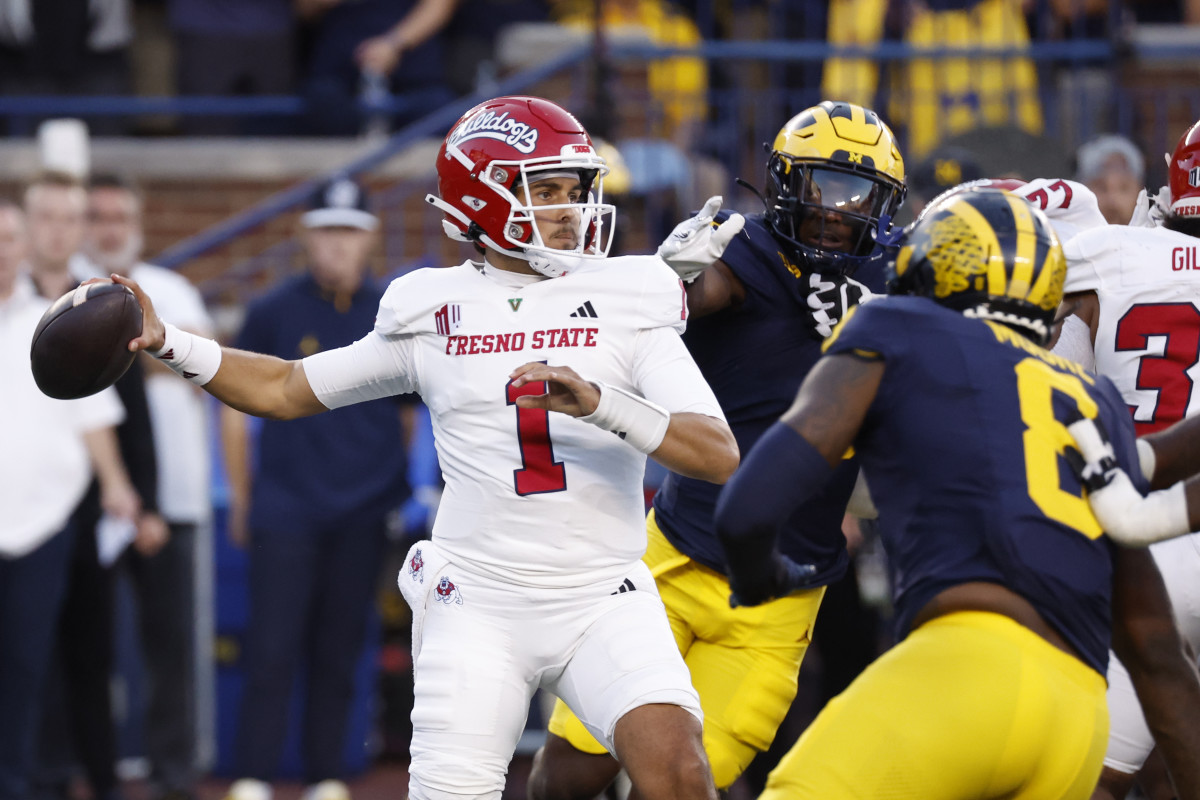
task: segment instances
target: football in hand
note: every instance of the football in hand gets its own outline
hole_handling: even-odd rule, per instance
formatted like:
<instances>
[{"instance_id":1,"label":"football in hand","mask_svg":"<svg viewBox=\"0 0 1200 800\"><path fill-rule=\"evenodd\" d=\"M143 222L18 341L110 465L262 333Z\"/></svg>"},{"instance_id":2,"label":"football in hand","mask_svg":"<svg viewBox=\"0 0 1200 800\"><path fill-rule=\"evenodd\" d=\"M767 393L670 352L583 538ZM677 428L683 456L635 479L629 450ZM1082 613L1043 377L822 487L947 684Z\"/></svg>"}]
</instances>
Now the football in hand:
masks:
<instances>
[{"instance_id":1,"label":"football in hand","mask_svg":"<svg viewBox=\"0 0 1200 800\"><path fill-rule=\"evenodd\" d=\"M94 394L113 384L128 369L137 354L128 350L128 342L140 335L142 327L142 310L132 291L122 285L109 282L98 282L79 286L61 297L45 313L34 331L30 352L32 372L37 385L44 394L57 399L74 399Z\"/></svg>"}]
</instances>

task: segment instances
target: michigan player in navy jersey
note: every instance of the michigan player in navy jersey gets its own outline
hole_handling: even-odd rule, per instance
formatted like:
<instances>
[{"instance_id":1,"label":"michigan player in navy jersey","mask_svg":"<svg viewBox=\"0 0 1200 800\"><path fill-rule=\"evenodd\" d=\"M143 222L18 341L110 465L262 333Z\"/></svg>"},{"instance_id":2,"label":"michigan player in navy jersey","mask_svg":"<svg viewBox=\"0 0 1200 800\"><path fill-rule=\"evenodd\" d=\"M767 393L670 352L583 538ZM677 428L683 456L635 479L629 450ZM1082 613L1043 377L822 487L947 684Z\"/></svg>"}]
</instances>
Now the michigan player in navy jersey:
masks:
<instances>
[{"instance_id":1,"label":"michigan player in navy jersey","mask_svg":"<svg viewBox=\"0 0 1200 800\"><path fill-rule=\"evenodd\" d=\"M736 215L716 214L716 198L697 217L680 225L659 251L688 282L689 325L683 339L717 397L744 453L787 408L807 370L819 359L822 338L814 322L809 297L818 285L845 285L842 276L851 273L878 292L883 290L882 260L875 240L901 204L905 191L903 162L891 132L874 112L848 103L826 102L798 114L781 129L769 153L765 213L749 216L735 237L695 256L695 270L689 272L682 249L705 250L705 236L720 237L742 223ZM808 647L825 586L843 576L849 563L841 525L858 470L855 462L847 460L822 492L794 511L783 530L780 547L798 563L817 565L804 588L758 608L729 609L725 559L712 526L718 486L671 473L655 496L647 524L649 543L645 561L654 575L705 714L704 741L718 789L732 785L757 753L768 748L796 693L798 668ZM548 742L537 758L529 786L535 800L594 797L616 776L618 766L559 701L550 721Z\"/></svg>"},{"instance_id":2,"label":"michigan player in navy jersey","mask_svg":"<svg viewBox=\"0 0 1200 800\"><path fill-rule=\"evenodd\" d=\"M1108 729L1104 674L1109 644L1129 663L1155 729L1171 742L1194 746L1200 719L1200 690L1183 654L1159 573L1146 551L1121 549L1106 538L1065 455L1075 443L1066 425L1079 418L1094 419L1110 433L1115 460L1140 479L1133 429L1121 396L1109 381L1045 350L1066 271L1062 250L1046 218L1018 197L996 189L972 189L933 205L902 238L890 290L899 295L856 307L833 334L787 413L759 440L719 499L716 525L730 565L733 604L756 604L791 592L804 571L777 545L777 530L801 502L821 491L851 446L858 455L879 514L879 528L891 562L898 643L824 709L771 775L763 798L1088 798L1100 772Z\"/></svg>"}]
</instances>

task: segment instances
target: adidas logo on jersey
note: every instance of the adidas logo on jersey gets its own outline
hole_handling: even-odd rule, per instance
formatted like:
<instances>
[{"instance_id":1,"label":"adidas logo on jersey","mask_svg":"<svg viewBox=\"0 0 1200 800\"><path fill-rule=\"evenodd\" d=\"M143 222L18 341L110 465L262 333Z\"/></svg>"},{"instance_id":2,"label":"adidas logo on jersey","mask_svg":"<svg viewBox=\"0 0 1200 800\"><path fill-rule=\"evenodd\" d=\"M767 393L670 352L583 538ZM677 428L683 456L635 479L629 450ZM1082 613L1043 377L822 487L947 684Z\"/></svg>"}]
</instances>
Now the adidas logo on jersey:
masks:
<instances>
[{"instance_id":1,"label":"adidas logo on jersey","mask_svg":"<svg viewBox=\"0 0 1200 800\"><path fill-rule=\"evenodd\" d=\"M569 315L570 317L593 318L598 318L598 315L595 310L590 301L585 301L577 310Z\"/></svg>"},{"instance_id":2,"label":"adidas logo on jersey","mask_svg":"<svg viewBox=\"0 0 1200 800\"><path fill-rule=\"evenodd\" d=\"M611 593L613 595L637 590L636 588L630 579L626 578L617 590Z\"/></svg>"}]
</instances>

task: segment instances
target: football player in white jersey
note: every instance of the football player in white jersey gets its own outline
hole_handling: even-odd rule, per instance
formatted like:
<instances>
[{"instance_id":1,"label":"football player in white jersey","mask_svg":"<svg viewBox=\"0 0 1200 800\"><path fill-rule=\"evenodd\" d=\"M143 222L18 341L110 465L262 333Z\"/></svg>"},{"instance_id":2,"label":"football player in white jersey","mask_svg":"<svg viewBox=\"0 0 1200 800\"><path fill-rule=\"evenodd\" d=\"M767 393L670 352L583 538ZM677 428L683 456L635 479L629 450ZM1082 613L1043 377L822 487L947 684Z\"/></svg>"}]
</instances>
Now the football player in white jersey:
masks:
<instances>
[{"instance_id":1,"label":"football player in white jersey","mask_svg":"<svg viewBox=\"0 0 1200 800\"><path fill-rule=\"evenodd\" d=\"M1152 434L1200 411L1200 394L1192 389L1200 374L1200 203L1200 126L1198 122L1183 135L1169 161L1169 207L1162 209L1162 226L1141 227L1118 225L1094 226L1063 244L1068 261L1064 307L1073 307L1074 315L1067 318L1055 352L1074 359L1112 379L1130 407L1139 435ZM1126 669L1112 656L1108 674L1111 729L1104 771L1095 798L1124 798L1154 745ZM1151 549L1171 597L1179 630L1194 652L1200 652L1200 536L1194 534L1154 544ZM1177 785L1181 798L1188 791Z\"/></svg>"},{"instance_id":2,"label":"football player in white jersey","mask_svg":"<svg viewBox=\"0 0 1200 800\"><path fill-rule=\"evenodd\" d=\"M419 269L393 282L381 303L375 328L352 346L291 361L231 350L163 324L132 280L148 322L130 348L146 349L224 402L249 414L279 418L299 417L356 402L415 390L430 409L446 487L431 540L412 547L398 581L413 611L415 686L409 796L414 799L498 798L534 692L541 686L564 699L623 764L642 798L716 798L701 739L701 709L650 574L640 560L646 545L642 483L646 453L675 472L721 483L738 465L738 448L711 391L679 338L687 317L683 288L670 267L654 256L606 258L612 227L601 188L605 165L576 119L549 100L505 96L474 107L450 130L437 157L440 196L427 198L445 213L444 227L450 238L474 244L481 259L445 269Z\"/></svg>"}]
</instances>

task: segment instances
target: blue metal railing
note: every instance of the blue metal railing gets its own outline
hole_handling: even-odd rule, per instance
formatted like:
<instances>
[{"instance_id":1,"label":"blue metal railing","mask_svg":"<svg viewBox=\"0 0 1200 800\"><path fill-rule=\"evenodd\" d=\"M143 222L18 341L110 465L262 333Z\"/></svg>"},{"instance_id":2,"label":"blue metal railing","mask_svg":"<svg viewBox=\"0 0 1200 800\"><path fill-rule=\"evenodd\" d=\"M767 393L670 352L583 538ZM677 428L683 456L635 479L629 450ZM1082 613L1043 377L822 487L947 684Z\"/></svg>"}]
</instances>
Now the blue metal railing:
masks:
<instances>
[{"instance_id":1,"label":"blue metal railing","mask_svg":"<svg viewBox=\"0 0 1200 800\"><path fill-rule=\"evenodd\" d=\"M758 62L820 62L838 58L886 61L918 58L938 60L968 57L1009 58L1021 56L1040 62L1082 62L1113 61L1120 54L1143 63L1200 58L1200 43L1121 44L1107 39L1086 38L1055 41L1032 41L1027 46L991 48L969 47L923 47L889 39L867 46L836 45L817 40L707 41L695 47L682 48L645 44L621 44L611 41L606 47L607 56L617 61L651 60L677 56L695 57L709 60L752 60ZM122 96L0 96L0 116L64 115L119 116L162 114L190 116L297 116L308 109L304 97L291 95L241 97L225 96L184 96L162 97ZM519 85L529 85L523 77L537 70L544 75L587 57L589 48L572 51L561 64L556 59L511 79ZM412 103L400 95L377 103L363 103L360 110L402 113L412 108Z\"/></svg>"},{"instance_id":2,"label":"blue metal railing","mask_svg":"<svg viewBox=\"0 0 1200 800\"><path fill-rule=\"evenodd\" d=\"M1106 39L1072 39L1050 42L1033 42L1027 48L967 49L956 47L920 48L890 40L867 47L834 46L822 41L708 41L695 48L672 48L641 44L605 43L602 51L611 64L649 61L674 56L701 57L713 65L738 62L784 66L788 64L820 63L832 58L865 58L880 63L900 63L915 57L927 59L1022 56L1041 64L1071 65L1085 63L1111 69L1120 59L1118 45ZM102 116L149 114L280 116L304 113L303 99L289 96L200 98L0 97L0 114L12 117L58 114ZM423 138L440 137L467 108L491 96L522 92L550 77L596 65L594 43L572 48L481 91L440 108L393 135L371 151L334 172L353 176L369 171ZM819 88L806 85L756 93L737 86L733 91L710 88L707 101L716 118L709 127L715 137L727 139L712 147L712 155L737 170L738 149L755 136L759 142L770 138L780 121L779 114L808 100ZM164 266L177 267L224 244L304 202L319 183L331 177L324 174L279 192L217 225L170 247L156 258ZM1115 87L1107 101L1108 127L1128 135L1134 130L1139 108L1151 108L1149 94L1134 97ZM1067 102L1078 116L1096 117L1086 101L1058 95L1043 85L1042 98L1049 133L1060 130L1060 106ZM1200 45L1174 44L1137 51L1136 57L1146 61L1187 58L1200 59ZM413 107L401 96L380 104L361 104L365 113L401 113ZM1154 118L1166 118L1165 108L1173 101L1164 91L1163 97L1152 101ZM269 248L272 260L287 259L295 248ZM1084 137L1095 130L1076 124L1075 135ZM574 91L591 91L594 85L578 80ZM407 197L415 190L408 187L390 194ZM1195 99L1186 101L1196 111Z\"/></svg>"},{"instance_id":3,"label":"blue metal railing","mask_svg":"<svg viewBox=\"0 0 1200 800\"><path fill-rule=\"evenodd\" d=\"M1006 58L1025 57L1038 62L1083 62L1112 61L1118 57L1118 45L1106 39L1070 39L1061 41L1033 42L1024 47L981 48L977 47L918 47L899 41L884 41L868 46L835 45L820 41L709 41L692 48L665 47L649 44L607 44L607 56L616 61L652 60L673 57L695 57L711 61L732 60L768 63L781 62L818 63L837 58L891 61L917 58L937 60L968 57ZM127 116L150 115L215 116L297 116L309 110L305 97L288 95L242 97L222 96L8 96L0 96L0 116L14 117L55 115L68 116ZM1200 44L1166 44L1129 48L1128 56L1146 62L1200 58ZM506 84L525 86L559 70L585 60L592 52L585 46L512 77ZM401 94L376 103L360 103L361 111L399 114L411 110L416 104Z\"/></svg>"},{"instance_id":4,"label":"blue metal railing","mask_svg":"<svg viewBox=\"0 0 1200 800\"><path fill-rule=\"evenodd\" d=\"M435 135L439 137L469 108L494 96L518 93L535 83L583 61L588 54L587 48L578 48L500 82L490 91L478 92L437 110L403 129L373 151L345 165L335 173L350 176L363 173L383 163L418 140ZM173 246L159 255L156 262L171 269L220 245L305 201L330 176L323 175L298 184L272 196L218 225Z\"/></svg>"},{"instance_id":5,"label":"blue metal railing","mask_svg":"<svg viewBox=\"0 0 1200 800\"><path fill-rule=\"evenodd\" d=\"M969 55L995 57L1022 55L1033 59L1065 62L1114 60L1115 48L1109 40L1081 40L1031 43L1028 48L966 49L957 47L917 48L901 42L883 42L867 47L848 47L813 41L710 41L692 49L610 43L605 50L614 62L653 60L673 56L700 57L710 61L751 60L757 62L821 62L831 58L866 58L879 61L900 60L917 56L929 59L960 58ZM441 135L468 107L493 95L519 92L548 77L588 61L593 53L587 46L575 48L501 82L486 92L479 92L433 112L396 134L378 149L346 165L339 172L352 176L370 170L421 138ZM298 98L272 97L261 99L262 109L254 108L260 98L107 98L108 105L96 98L61 98L75 113L208 113L246 114L257 110L267 114L298 113L302 106ZM222 244L302 202L327 175L297 185L271 197L204 232L175 245L159 256L160 263L173 268ZM7 98L0 98L0 114L36 111L46 113L53 109L52 98ZM1200 58L1200 47L1187 50Z\"/></svg>"}]
</instances>

